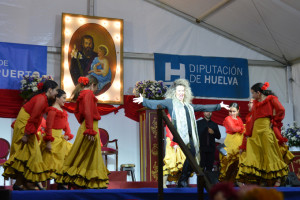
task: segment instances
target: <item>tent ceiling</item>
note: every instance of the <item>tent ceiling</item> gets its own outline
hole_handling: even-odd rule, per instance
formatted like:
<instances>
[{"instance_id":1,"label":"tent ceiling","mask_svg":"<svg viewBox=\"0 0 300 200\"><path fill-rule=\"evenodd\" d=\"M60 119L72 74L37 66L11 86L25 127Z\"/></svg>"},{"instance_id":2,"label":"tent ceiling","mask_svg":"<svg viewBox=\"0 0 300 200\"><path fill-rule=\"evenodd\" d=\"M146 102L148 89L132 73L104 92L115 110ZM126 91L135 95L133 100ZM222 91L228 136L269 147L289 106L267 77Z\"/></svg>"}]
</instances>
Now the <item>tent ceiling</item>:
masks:
<instances>
[{"instance_id":1,"label":"tent ceiling","mask_svg":"<svg viewBox=\"0 0 300 200\"><path fill-rule=\"evenodd\" d=\"M217 30L218 33L236 41L270 57L282 63L286 63L291 64L300 59L300 0L211 0L149 0L147 1L156 4L164 5L163 7L168 10L173 9L184 15L189 16L193 21L198 22L200 26L208 27L212 30Z\"/></svg>"}]
</instances>

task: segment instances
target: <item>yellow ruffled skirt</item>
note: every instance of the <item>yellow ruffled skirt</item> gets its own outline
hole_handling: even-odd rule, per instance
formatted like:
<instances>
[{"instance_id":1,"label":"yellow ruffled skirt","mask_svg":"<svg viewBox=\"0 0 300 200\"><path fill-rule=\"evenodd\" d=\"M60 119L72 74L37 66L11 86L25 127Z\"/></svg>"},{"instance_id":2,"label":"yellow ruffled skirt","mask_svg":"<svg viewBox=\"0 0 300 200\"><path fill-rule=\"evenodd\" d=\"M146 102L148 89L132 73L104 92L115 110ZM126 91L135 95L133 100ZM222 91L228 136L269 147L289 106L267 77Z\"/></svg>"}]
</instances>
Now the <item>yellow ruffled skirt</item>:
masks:
<instances>
[{"instance_id":1,"label":"yellow ruffled skirt","mask_svg":"<svg viewBox=\"0 0 300 200\"><path fill-rule=\"evenodd\" d=\"M101 151L100 138L98 128L98 121L93 121L93 130L97 132L98 134L95 135L95 141L90 141L87 137L83 135L84 131L86 130L85 121L84 121L79 128L75 141L68 155L65 160L63 167L59 170L57 172L56 182L66 184L74 184L81 187L94 189L101 188L107 188L107 184L109 183L108 176L109 172L104 163L103 160Z\"/></svg>"},{"instance_id":2,"label":"yellow ruffled skirt","mask_svg":"<svg viewBox=\"0 0 300 200\"><path fill-rule=\"evenodd\" d=\"M68 156L73 144L68 141L65 141L66 148L65 157L66 158Z\"/></svg>"},{"instance_id":3,"label":"yellow ruffled skirt","mask_svg":"<svg viewBox=\"0 0 300 200\"><path fill-rule=\"evenodd\" d=\"M51 151L49 152L46 148L46 142L42 140L41 145L41 149L43 160L47 167L47 168L51 173L49 179L52 178L56 178L56 171L62 168L64 161L70 150L70 143L64 139L64 135L62 135L62 129L52 129L52 136L55 138L53 142L51 142Z\"/></svg>"},{"instance_id":4,"label":"yellow ruffled skirt","mask_svg":"<svg viewBox=\"0 0 300 200\"><path fill-rule=\"evenodd\" d=\"M171 146L171 142L170 138L167 137L166 140L166 148L164 160L163 174L164 176L168 176L168 181L178 181L179 177L180 177L183 165L185 161L186 157L179 146L178 147L175 152L174 148Z\"/></svg>"},{"instance_id":5,"label":"yellow ruffled skirt","mask_svg":"<svg viewBox=\"0 0 300 200\"><path fill-rule=\"evenodd\" d=\"M239 170L236 178L241 182L248 183L259 183L257 184L265 183L270 186L274 185L277 179L281 178L283 182L288 173L288 166L284 160L282 153L279 146L275 135L273 131L270 127L270 118L258 118L254 123L252 135L251 137L247 138L247 142L246 151L241 155L240 159Z\"/></svg>"},{"instance_id":6,"label":"yellow ruffled skirt","mask_svg":"<svg viewBox=\"0 0 300 200\"><path fill-rule=\"evenodd\" d=\"M219 180L222 181L228 181L235 182L235 177L237 173L238 166L240 154L239 153L239 148L242 143L243 139L243 134L237 133L233 134L227 134L224 143L226 147L224 148L227 152L227 156L223 156L220 152L219 156L220 160L220 171Z\"/></svg>"},{"instance_id":7,"label":"yellow ruffled skirt","mask_svg":"<svg viewBox=\"0 0 300 200\"><path fill-rule=\"evenodd\" d=\"M23 143L21 139L24 135L25 127L30 116L25 110L26 109L22 108L21 109L18 115L15 123L11 148L11 153L9 159L5 162L4 167L4 171L3 175L6 179L10 178L15 179L20 176L24 177L25 181L36 182L46 181L50 173L47 168L43 161L42 156L36 135L29 135L27 143Z\"/></svg>"},{"instance_id":8,"label":"yellow ruffled skirt","mask_svg":"<svg viewBox=\"0 0 300 200\"><path fill-rule=\"evenodd\" d=\"M282 155L283 159L284 162L288 165L291 163L295 156L289 151L289 147L286 145L279 145L280 151Z\"/></svg>"}]
</instances>

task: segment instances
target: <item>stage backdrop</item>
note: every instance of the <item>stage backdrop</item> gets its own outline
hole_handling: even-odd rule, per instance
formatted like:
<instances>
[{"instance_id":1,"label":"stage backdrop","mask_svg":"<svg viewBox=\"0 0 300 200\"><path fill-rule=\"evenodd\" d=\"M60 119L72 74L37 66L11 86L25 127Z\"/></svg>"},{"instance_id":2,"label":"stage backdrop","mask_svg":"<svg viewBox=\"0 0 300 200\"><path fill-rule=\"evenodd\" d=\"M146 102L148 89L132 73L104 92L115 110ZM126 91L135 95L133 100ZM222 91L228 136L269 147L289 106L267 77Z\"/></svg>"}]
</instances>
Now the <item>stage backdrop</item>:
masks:
<instances>
[{"instance_id":1,"label":"stage backdrop","mask_svg":"<svg viewBox=\"0 0 300 200\"><path fill-rule=\"evenodd\" d=\"M175 80L179 78L186 78L190 83L194 96L228 98L249 98L249 87L248 64L247 59L233 58L213 57L191 56L186 56L163 54L154 53L155 65L155 80L162 80L165 84L170 85Z\"/></svg>"},{"instance_id":2,"label":"stage backdrop","mask_svg":"<svg viewBox=\"0 0 300 200\"><path fill-rule=\"evenodd\" d=\"M35 70L41 74L39 75L45 75L47 71L47 47L45 46L30 45L10 43L6 43L0 42L0 89L8 89L19 90L21 85L20 81L21 81L24 75L30 76Z\"/></svg>"}]
</instances>

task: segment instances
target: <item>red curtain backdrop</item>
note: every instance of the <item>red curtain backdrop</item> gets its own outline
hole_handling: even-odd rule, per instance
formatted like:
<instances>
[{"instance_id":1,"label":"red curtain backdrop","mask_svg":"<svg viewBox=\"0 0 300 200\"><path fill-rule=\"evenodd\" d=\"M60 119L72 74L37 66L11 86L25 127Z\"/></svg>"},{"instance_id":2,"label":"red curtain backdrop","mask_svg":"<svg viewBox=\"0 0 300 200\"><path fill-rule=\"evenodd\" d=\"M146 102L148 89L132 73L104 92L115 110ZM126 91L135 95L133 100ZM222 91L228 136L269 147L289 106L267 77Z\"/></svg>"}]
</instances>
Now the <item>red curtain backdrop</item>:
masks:
<instances>
[{"instance_id":1,"label":"red curtain backdrop","mask_svg":"<svg viewBox=\"0 0 300 200\"><path fill-rule=\"evenodd\" d=\"M12 90L4 89L0 89L0 117L3 118L16 118L23 103L23 99L19 96L20 92L19 90Z\"/></svg>"},{"instance_id":2,"label":"red curtain backdrop","mask_svg":"<svg viewBox=\"0 0 300 200\"><path fill-rule=\"evenodd\" d=\"M117 113L119 109L118 107L115 107L111 105L102 104L98 104L97 107L98 111L102 117L102 115L106 115L112 112ZM69 103L65 103L64 108L67 111L71 113L74 113L76 103L71 102Z\"/></svg>"},{"instance_id":3,"label":"red curtain backdrop","mask_svg":"<svg viewBox=\"0 0 300 200\"><path fill-rule=\"evenodd\" d=\"M24 100L19 96L20 90L6 90L0 89L0 118L16 118L21 107ZM101 115L106 115L113 112L116 113L121 109L124 109L125 116L135 121L139 122L139 114L138 110L144 107L140 104L133 103L134 95L124 95L124 104L116 107L111 105L102 104L98 104L98 110ZM239 101L225 100L223 101L225 104L229 104L233 102L237 102L240 107L240 115L244 122L245 117L248 112L248 101ZM228 114L228 110L222 109L219 111L213 112L212 120L218 124L222 125L223 121ZM193 104L219 104L222 100L206 99L198 99L197 98L193 99ZM66 103L64 107L68 112L73 113L75 108L75 103L69 102L71 103ZM195 114L197 119L203 116L203 112L196 112Z\"/></svg>"}]
</instances>

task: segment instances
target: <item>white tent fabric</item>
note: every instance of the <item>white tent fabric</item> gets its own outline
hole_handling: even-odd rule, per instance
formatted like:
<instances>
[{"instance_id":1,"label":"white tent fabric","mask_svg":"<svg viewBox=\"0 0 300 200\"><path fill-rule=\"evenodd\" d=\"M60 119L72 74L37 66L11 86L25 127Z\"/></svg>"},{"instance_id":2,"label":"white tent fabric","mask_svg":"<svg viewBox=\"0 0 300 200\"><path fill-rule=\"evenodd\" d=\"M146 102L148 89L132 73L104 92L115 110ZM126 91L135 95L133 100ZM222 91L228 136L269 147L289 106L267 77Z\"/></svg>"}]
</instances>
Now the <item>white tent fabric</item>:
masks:
<instances>
[{"instance_id":1,"label":"white tent fabric","mask_svg":"<svg viewBox=\"0 0 300 200\"><path fill-rule=\"evenodd\" d=\"M138 0L113 0L107 1L103 0L95 1L95 16L118 18L124 19L124 52L151 53L158 52L163 53L211 56L236 57L258 60L272 60L264 56L243 46L238 45L235 43L218 35L192 24L183 19L168 12L144 1ZM60 0L46 1L31 0L15 1L4 0L0 2L1 16L1 25L6 28L1 30L0 35L2 41L18 43L45 45L52 47L60 47L61 39L61 12L87 15L87 1L73 0L58 1Z\"/></svg>"},{"instance_id":2,"label":"white tent fabric","mask_svg":"<svg viewBox=\"0 0 300 200\"><path fill-rule=\"evenodd\" d=\"M183 55L193 55L244 58L254 60L272 61L272 59L255 51L199 26L189 21L155 6L147 1L137 0L94 0L94 16L124 19L124 52L153 54L154 53L165 53ZM0 5L0 22L1 26L0 35L0 42L7 42L42 45L48 46L47 74L54 76L55 81L60 82L60 59L61 31L61 12L88 15L89 13L89 0L84 1L80 0L51 0L46 1L34 0L1 0ZM136 164L137 180L139 180L139 124L124 116L124 111L120 110L117 114L104 115L98 125L109 131L110 137L119 139L119 164L132 163ZM270 87L277 95L287 110L287 115L284 123L288 123L293 120L293 110L289 100L286 67L262 66L249 66L249 73L250 85L260 82L270 81ZM154 60L134 59L124 57L124 94L132 94L132 88L138 80L154 80ZM0 137L11 138L10 122L14 119L0 119L0 123L3 128ZM72 133L76 135L79 125L74 115L70 114L69 121ZM109 158L109 171L114 169L114 158ZM300 73L299 66L298 71L298 78ZM295 52L300 52L295 48Z\"/></svg>"},{"instance_id":3,"label":"white tent fabric","mask_svg":"<svg viewBox=\"0 0 300 200\"><path fill-rule=\"evenodd\" d=\"M234 0L187 0L183 1L179 0L161 0L149 2L161 2L172 8L174 8L190 16L196 20L203 16L201 22L209 25L248 43L264 51L272 54L290 62L293 62L300 59L300 42L299 38L300 32L300 1L294 0ZM225 3L224 5L216 9L217 5Z\"/></svg>"}]
</instances>

